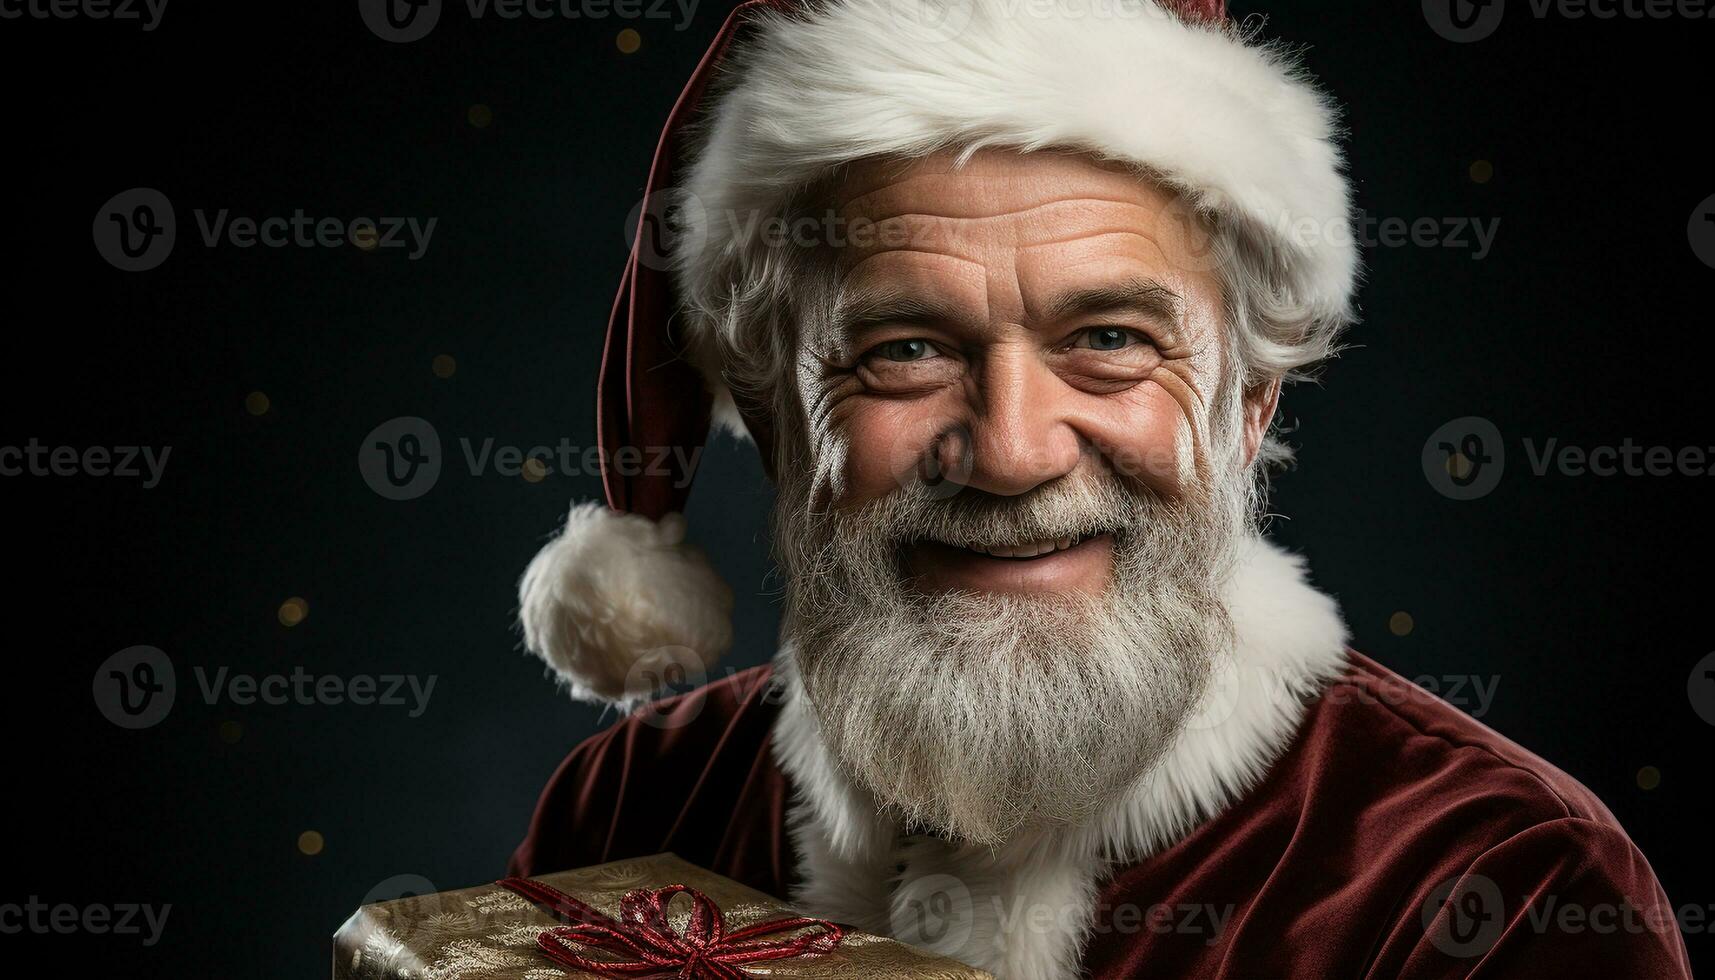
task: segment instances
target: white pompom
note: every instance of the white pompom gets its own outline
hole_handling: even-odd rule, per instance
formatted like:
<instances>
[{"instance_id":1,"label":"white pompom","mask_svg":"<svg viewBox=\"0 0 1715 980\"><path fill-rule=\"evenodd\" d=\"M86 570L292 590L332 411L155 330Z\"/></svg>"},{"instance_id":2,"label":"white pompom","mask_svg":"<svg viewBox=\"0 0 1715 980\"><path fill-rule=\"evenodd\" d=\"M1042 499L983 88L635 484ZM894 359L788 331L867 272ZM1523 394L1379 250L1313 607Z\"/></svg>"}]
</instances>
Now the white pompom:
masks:
<instances>
[{"instance_id":1,"label":"white pompom","mask_svg":"<svg viewBox=\"0 0 1715 980\"><path fill-rule=\"evenodd\" d=\"M659 681L678 673L705 673L731 645L732 592L699 550L685 541L685 520L671 513L658 522L612 510L599 502L573 505L562 533L537 553L519 584L520 616L527 648L542 658L570 688L571 696L591 701L634 702L647 697Z\"/></svg>"}]
</instances>

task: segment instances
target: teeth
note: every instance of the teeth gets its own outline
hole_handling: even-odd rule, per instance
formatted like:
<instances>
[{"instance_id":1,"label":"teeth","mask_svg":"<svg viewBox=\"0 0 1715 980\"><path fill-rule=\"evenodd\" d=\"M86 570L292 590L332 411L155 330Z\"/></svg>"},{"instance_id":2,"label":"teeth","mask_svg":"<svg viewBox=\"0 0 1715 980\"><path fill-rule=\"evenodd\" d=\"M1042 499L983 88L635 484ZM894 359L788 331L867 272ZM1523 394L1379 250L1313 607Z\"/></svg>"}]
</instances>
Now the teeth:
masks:
<instances>
[{"instance_id":1,"label":"teeth","mask_svg":"<svg viewBox=\"0 0 1715 980\"><path fill-rule=\"evenodd\" d=\"M1082 542L1082 536L1071 536L1054 539L1043 539L1015 545L989 545L971 544L964 546L970 551L1002 558L1031 558L1061 550L1066 550Z\"/></svg>"}]
</instances>

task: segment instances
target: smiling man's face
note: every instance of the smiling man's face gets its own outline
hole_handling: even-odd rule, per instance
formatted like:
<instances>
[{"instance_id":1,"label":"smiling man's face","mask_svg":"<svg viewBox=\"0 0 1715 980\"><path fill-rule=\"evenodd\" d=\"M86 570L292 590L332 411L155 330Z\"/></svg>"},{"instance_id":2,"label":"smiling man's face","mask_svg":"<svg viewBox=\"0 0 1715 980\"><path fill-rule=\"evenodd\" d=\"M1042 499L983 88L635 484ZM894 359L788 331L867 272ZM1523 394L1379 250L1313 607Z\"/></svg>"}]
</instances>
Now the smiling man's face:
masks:
<instances>
[{"instance_id":1,"label":"smiling man's face","mask_svg":"<svg viewBox=\"0 0 1715 980\"><path fill-rule=\"evenodd\" d=\"M841 301L825 336L806 338L810 364L805 395L815 439L838 444L844 467L832 480L832 506L849 508L872 502L927 474L978 495L1014 498L1093 466L1103 466L1166 500L1177 500L1210 478L1223 367L1222 301L1208 236L1173 195L1133 174L1074 154L980 151L960 167L948 153L910 163L872 161L856 167L836 192L836 213L848 227L874 229L863 245L842 250L839 267ZM920 590L1100 593L1110 585L1113 562L1111 534L1018 540L908 543L903 568ZM1244 400L1244 459L1253 456L1273 407L1271 389Z\"/></svg>"},{"instance_id":2,"label":"smiling man's face","mask_svg":"<svg viewBox=\"0 0 1715 980\"><path fill-rule=\"evenodd\" d=\"M1249 397L1226 382L1221 293L1202 228L1167 193L1134 175L1070 155L992 151L955 168L949 156L857 167L835 194L841 226L868 243L838 250L837 286L802 332L796 381L807 420L807 466L781 465L775 539L788 576L786 630L825 743L850 779L909 824L991 844L1028 827L1079 823L1126 792L1173 742L1230 633L1220 583L1248 523L1248 470L1272 409L1272 388Z\"/></svg>"}]
</instances>

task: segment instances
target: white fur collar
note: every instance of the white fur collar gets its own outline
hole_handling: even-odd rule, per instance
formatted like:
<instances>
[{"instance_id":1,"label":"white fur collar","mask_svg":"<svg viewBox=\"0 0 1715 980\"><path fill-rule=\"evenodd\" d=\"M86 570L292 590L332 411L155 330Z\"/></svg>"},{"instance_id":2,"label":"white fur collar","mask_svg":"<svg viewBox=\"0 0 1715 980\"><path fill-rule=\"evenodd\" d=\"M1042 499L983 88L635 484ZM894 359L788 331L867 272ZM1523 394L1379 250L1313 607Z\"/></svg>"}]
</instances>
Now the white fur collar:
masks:
<instances>
[{"instance_id":1,"label":"white fur collar","mask_svg":"<svg viewBox=\"0 0 1715 980\"><path fill-rule=\"evenodd\" d=\"M802 912L843 921L866 931L890 935L987 970L1003 980L1075 978L1099 883L1110 865L1136 862L1168 846L1220 811L1258 782L1298 729L1306 700L1343 666L1346 631L1334 601L1307 584L1302 560L1258 538L1249 546L1226 587L1237 639L1187 726L1163 760L1125 799L1081 832L1019 839L993 850L900 835L900 827L879 815L873 803L838 772L822 744L789 647L776 658L775 673L786 695L772 741L777 760L796 788L787 817L805 882L792 897Z\"/></svg>"}]
</instances>

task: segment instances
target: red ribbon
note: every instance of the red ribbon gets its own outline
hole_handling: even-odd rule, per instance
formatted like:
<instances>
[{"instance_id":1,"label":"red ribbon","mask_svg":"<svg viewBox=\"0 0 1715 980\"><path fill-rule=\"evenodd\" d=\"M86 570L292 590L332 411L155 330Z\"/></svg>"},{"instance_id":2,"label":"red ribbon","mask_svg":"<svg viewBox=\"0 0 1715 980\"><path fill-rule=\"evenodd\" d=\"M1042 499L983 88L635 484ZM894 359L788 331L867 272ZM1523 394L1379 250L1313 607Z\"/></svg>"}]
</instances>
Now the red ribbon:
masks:
<instances>
[{"instance_id":1,"label":"red ribbon","mask_svg":"<svg viewBox=\"0 0 1715 980\"><path fill-rule=\"evenodd\" d=\"M545 883L510 876L497 882L571 924L542 932L536 943L548 957L560 965L609 977L672 973L683 980L747 980L737 964L828 953L844 939L842 927L821 919L793 917L768 920L727 934L721 911L704 893L680 883L657 889L633 889L622 898L618 920ZM669 903L682 893L693 903L685 933L675 932L667 917ZM613 959L593 959L583 949L599 949L618 956ZM795 932L801 934L787 938L768 938Z\"/></svg>"}]
</instances>

